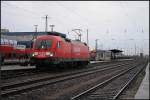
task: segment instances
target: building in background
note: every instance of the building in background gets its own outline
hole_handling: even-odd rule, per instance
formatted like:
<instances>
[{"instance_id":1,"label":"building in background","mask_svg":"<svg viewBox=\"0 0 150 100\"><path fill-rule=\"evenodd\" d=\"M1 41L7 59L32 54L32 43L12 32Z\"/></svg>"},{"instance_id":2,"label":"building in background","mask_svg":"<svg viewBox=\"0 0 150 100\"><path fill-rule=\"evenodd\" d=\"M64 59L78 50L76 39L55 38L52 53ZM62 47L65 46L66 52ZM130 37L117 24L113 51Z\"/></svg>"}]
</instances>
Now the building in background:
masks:
<instances>
[{"instance_id":1,"label":"building in background","mask_svg":"<svg viewBox=\"0 0 150 100\"><path fill-rule=\"evenodd\" d=\"M94 50L90 51L90 60L102 61L106 61L116 59L124 59L129 57L127 57L121 53L124 51L122 51L117 49L113 49L111 50L96 50L98 51Z\"/></svg>"},{"instance_id":2,"label":"building in background","mask_svg":"<svg viewBox=\"0 0 150 100\"><path fill-rule=\"evenodd\" d=\"M106 61L111 60L111 51L107 50L97 50L97 53L95 50L91 50L93 51L90 51L90 60L102 61Z\"/></svg>"},{"instance_id":3,"label":"building in background","mask_svg":"<svg viewBox=\"0 0 150 100\"><path fill-rule=\"evenodd\" d=\"M111 60L111 51L107 50L97 50L96 57L95 59L98 61L106 61Z\"/></svg>"},{"instance_id":4,"label":"building in background","mask_svg":"<svg viewBox=\"0 0 150 100\"><path fill-rule=\"evenodd\" d=\"M140 58L143 58L143 53L140 53Z\"/></svg>"},{"instance_id":5,"label":"building in background","mask_svg":"<svg viewBox=\"0 0 150 100\"><path fill-rule=\"evenodd\" d=\"M9 32L9 29L1 29L1 32Z\"/></svg>"}]
</instances>

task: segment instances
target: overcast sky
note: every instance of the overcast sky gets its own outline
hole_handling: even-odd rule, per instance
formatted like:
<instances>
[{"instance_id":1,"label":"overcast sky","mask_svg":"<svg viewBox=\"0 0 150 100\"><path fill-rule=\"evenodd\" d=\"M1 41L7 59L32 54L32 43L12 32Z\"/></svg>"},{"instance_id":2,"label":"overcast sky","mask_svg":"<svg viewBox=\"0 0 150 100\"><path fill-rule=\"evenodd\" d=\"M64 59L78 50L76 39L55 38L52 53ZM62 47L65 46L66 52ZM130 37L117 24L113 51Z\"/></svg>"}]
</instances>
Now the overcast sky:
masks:
<instances>
[{"instance_id":1,"label":"overcast sky","mask_svg":"<svg viewBox=\"0 0 150 100\"><path fill-rule=\"evenodd\" d=\"M77 34L76 34L71 30L77 28L82 30L82 41L86 42L86 30L89 29L89 45L91 49L95 49L95 39L99 39L98 42L98 49L112 49L117 48L123 50L125 54L135 54L135 47L136 49L136 53L142 51L146 54L149 54L149 1L1 1L1 28L7 28L11 31L15 32L16 31L35 31L34 25L38 25L38 31L45 31L45 19L43 18L47 14L49 18L48 21L48 25L55 24L54 31L65 33L69 38L73 39L77 38ZM51 27L48 27L49 32Z\"/></svg>"}]
</instances>

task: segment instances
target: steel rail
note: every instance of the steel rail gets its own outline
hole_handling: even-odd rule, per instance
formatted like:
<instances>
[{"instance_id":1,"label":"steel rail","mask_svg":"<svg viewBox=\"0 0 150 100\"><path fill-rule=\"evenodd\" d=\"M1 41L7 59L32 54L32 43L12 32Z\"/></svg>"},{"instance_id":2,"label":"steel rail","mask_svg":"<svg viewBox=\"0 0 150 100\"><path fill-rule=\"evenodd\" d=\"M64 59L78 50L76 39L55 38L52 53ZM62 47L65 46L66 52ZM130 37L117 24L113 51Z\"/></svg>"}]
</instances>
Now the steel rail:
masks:
<instances>
[{"instance_id":1,"label":"steel rail","mask_svg":"<svg viewBox=\"0 0 150 100\"><path fill-rule=\"evenodd\" d=\"M70 73L69 71L69 73L54 75L56 76L47 76L43 77L36 79L38 78L31 79L33 80L29 79L19 82L17 82L9 83L1 85L1 89L6 88L11 86L15 86L21 84L23 84L29 82L36 81L44 79L51 79L63 77L68 75L68 76L73 74L77 74L85 72L92 71L99 69L105 70L106 67L106 69L109 68L107 69L112 68L114 67L108 67L110 66L114 66L119 65L119 64L111 64L107 65L103 65L103 67L101 68L95 68L99 66L95 66L94 68L90 68L85 70L81 70L76 72L72 72ZM124 65L129 63L127 62L125 63L119 63L121 64L120 65Z\"/></svg>"},{"instance_id":2,"label":"steel rail","mask_svg":"<svg viewBox=\"0 0 150 100\"><path fill-rule=\"evenodd\" d=\"M24 69L10 70L2 70L1 78L2 80L5 79L3 80L7 79L14 78L22 76L31 75L33 75L38 72L40 72L40 70L36 70L34 67L34 69ZM113 64L114 63L121 63L119 62L116 61L116 62L107 62L107 63L105 62L101 62L89 64L88 67L96 66L94 67L99 66L101 65L102 66L103 66L107 64L108 66L108 63L110 64L109 65ZM30 72L33 70L34 72L34 73ZM98 63L99 65L97 65Z\"/></svg>"},{"instance_id":3,"label":"steel rail","mask_svg":"<svg viewBox=\"0 0 150 100\"><path fill-rule=\"evenodd\" d=\"M103 82L96 85L91 88L76 95L70 98L72 100L78 99L79 98L84 95L86 95L86 94L95 90L99 87L103 86L109 82L110 82L119 77L133 69L137 67L139 65L136 65L132 67L127 70L124 71L110 78Z\"/></svg>"},{"instance_id":4,"label":"steel rail","mask_svg":"<svg viewBox=\"0 0 150 100\"><path fill-rule=\"evenodd\" d=\"M45 79L42 83L41 80L36 81L36 84L33 80L32 83L26 83L28 84L23 83L24 85L20 87L17 87L16 89L16 87L12 89L11 87L11 89L7 89L5 90L5 88L3 88L5 91L2 91L1 94L3 96L5 96L13 94L20 93L22 90L22 92L28 90L42 86L50 84L53 84L59 82L66 81L67 80L76 78L91 74L93 73L102 71L115 68L116 66L115 67L107 68L102 69L93 71L91 72L86 73L82 73L75 75L69 76L68 74L66 78L65 77L61 77L58 81L58 79L56 80L55 78L52 82L52 79L51 82L48 78L46 81ZM122 65L124 64L122 64L117 66L120 67ZM25 85L27 86L24 86Z\"/></svg>"},{"instance_id":5,"label":"steel rail","mask_svg":"<svg viewBox=\"0 0 150 100\"><path fill-rule=\"evenodd\" d=\"M114 100L118 98L121 94L127 87L128 85L129 87L129 85L139 74L146 66L147 64L146 62L145 64L133 77L126 83L122 89L120 89L120 90L113 98Z\"/></svg>"}]
</instances>

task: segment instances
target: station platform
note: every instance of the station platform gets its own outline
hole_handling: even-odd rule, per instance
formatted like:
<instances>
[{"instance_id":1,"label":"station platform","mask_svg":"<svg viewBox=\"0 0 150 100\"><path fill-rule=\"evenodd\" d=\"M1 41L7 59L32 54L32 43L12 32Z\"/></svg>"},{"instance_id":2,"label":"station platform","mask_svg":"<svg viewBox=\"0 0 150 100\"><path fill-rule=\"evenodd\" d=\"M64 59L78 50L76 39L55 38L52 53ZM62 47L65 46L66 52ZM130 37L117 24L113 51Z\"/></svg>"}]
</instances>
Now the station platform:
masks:
<instances>
[{"instance_id":1,"label":"station platform","mask_svg":"<svg viewBox=\"0 0 150 100\"><path fill-rule=\"evenodd\" d=\"M134 98L135 99L142 99L140 100L147 99L148 100L149 98L149 63L146 68L146 74L137 92Z\"/></svg>"},{"instance_id":2,"label":"station platform","mask_svg":"<svg viewBox=\"0 0 150 100\"><path fill-rule=\"evenodd\" d=\"M27 69L33 69L37 67L33 66L25 66L13 65L9 65L5 66L1 66L1 70L14 70Z\"/></svg>"},{"instance_id":3,"label":"station platform","mask_svg":"<svg viewBox=\"0 0 150 100\"><path fill-rule=\"evenodd\" d=\"M111 62L109 61L90 61L91 65L93 63L105 62Z\"/></svg>"},{"instance_id":4,"label":"station platform","mask_svg":"<svg viewBox=\"0 0 150 100\"><path fill-rule=\"evenodd\" d=\"M13 70L26 69L33 69L37 67L33 66L21 66L16 64L15 66L15 64L11 65L7 64L9 65L5 65L1 66L1 70ZM90 61L90 63L95 63L104 62L108 62L106 61ZM15 63L15 60L14 61Z\"/></svg>"},{"instance_id":5,"label":"station platform","mask_svg":"<svg viewBox=\"0 0 150 100\"><path fill-rule=\"evenodd\" d=\"M108 60L106 61L90 61L90 63L94 63L105 62L111 62L112 60ZM113 60L113 61L123 61L130 60L134 60L132 59L117 59Z\"/></svg>"}]
</instances>

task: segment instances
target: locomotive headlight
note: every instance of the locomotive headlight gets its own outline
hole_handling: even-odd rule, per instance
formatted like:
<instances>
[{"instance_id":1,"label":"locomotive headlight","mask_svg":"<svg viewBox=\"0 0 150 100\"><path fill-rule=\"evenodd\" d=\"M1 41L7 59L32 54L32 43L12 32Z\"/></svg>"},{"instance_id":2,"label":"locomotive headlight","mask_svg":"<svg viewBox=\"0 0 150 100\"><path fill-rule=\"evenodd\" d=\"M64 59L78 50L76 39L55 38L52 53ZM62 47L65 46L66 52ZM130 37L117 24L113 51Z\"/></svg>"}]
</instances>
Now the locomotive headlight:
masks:
<instances>
[{"instance_id":1,"label":"locomotive headlight","mask_svg":"<svg viewBox=\"0 0 150 100\"><path fill-rule=\"evenodd\" d=\"M52 53L50 52L46 52L46 55L50 55Z\"/></svg>"},{"instance_id":2,"label":"locomotive headlight","mask_svg":"<svg viewBox=\"0 0 150 100\"><path fill-rule=\"evenodd\" d=\"M35 56L33 52L32 56Z\"/></svg>"},{"instance_id":3,"label":"locomotive headlight","mask_svg":"<svg viewBox=\"0 0 150 100\"><path fill-rule=\"evenodd\" d=\"M51 52L46 52L46 55L49 56L53 56L53 53Z\"/></svg>"},{"instance_id":4,"label":"locomotive headlight","mask_svg":"<svg viewBox=\"0 0 150 100\"><path fill-rule=\"evenodd\" d=\"M51 53L50 55L52 58L53 54L53 53Z\"/></svg>"},{"instance_id":5,"label":"locomotive headlight","mask_svg":"<svg viewBox=\"0 0 150 100\"><path fill-rule=\"evenodd\" d=\"M38 55L38 52L35 52L31 55L34 56Z\"/></svg>"}]
</instances>

